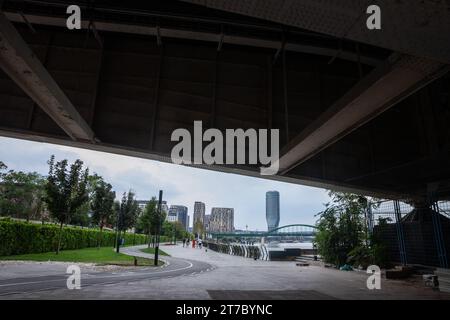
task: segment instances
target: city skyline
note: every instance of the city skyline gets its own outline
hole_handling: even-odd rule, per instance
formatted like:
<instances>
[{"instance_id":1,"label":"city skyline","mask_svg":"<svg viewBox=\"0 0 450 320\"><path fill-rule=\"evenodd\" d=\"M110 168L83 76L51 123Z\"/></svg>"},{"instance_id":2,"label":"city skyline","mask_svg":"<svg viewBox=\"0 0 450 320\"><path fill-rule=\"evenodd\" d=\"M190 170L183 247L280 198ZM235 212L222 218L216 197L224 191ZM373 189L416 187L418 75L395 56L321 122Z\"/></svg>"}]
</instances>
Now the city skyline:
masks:
<instances>
[{"instance_id":1,"label":"city skyline","mask_svg":"<svg viewBox=\"0 0 450 320\"><path fill-rule=\"evenodd\" d=\"M104 177L106 181L112 184L118 198L131 188L136 194L136 200L149 200L152 196L156 197L160 189L164 191L163 198L170 205L183 205L187 207L190 218L190 227L192 227L194 208L194 202L199 201L205 203L205 213L210 214L212 207L221 207L234 208L234 228L244 230L247 224L249 230L265 230L267 226L265 216L265 193L270 190L278 190L283 197L280 209L283 214L280 220L280 225L297 223L314 224L317 218L313 216L324 209L324 203L328 202L329 198L326 190L322 189L264 179L189 167L120 155L58 145L7 138L0 138L0 159L11 169L25 171L35 171L46 176L48 172L47 161L53 153L58 160L67 159L72 162L79 157L90 169L91 174L96 173Z\"/></svg>"}]
</instances>

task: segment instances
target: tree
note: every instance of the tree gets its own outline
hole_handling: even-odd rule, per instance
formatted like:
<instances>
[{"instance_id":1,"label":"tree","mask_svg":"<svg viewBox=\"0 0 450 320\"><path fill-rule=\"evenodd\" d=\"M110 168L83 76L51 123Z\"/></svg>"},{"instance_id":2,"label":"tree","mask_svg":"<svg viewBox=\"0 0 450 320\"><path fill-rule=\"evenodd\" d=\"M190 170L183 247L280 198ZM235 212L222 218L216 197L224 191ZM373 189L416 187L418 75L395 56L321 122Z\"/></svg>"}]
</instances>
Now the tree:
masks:
<instances>
[{"instance_id":1,"label":"tree","mask_svg":"<svg viewBox=\"0 0 450 320\"><path fill-rule=\"evenodd\" d=\"M3 178L5 174L2 171L7 169L7 167L1 160L0 162L0 215L2 215L2 202L4 199L4 190L5 188L3 184Z\"/></svg>"},{"instance_id":2,"label":"tree","mask_svg":"<svg viewBox=\"0 0 450 320\"><path fill-rule=\"evenodd\" d=\"M137 230L144 233L149 235L149 244L150 246L151 236L157 234L158 230L163 236L163 229L164 231L163 223L166 218L166 213L161 207L161 211L162 212L158 213L158 201L156 197L152 197L148 204L146 206L142 214L139 218L137 224Z\"/></svg>"},{"instance_id":3,"label":"tree","mask_svg":"<svg viewBox=\"0 0 450 320\"><path fill-rule=\"evenodd\" d=\"M190 234L186 231L184 227L180 221L170 222L165 220L162 226L162 235L172 238L175 237L175 239L190 238Z\"/></svg>"},{"instance_id":4,"label":"tree","mask_svg":"<svg viewBox=\"0 0 450 320\"><path fill-rule=\"evenodd\" d=\"M152 241L152 235L155 235L157 233L158 227L161 223L161 222L165 220L165 212L161 211L161 215L158 214L158 202L156 197L152 197L148 204L146 206L141 216L139 217L137 225L137 230L144 233L149 235L149 239L148 246Z\"/></svg>"},{"instance_id":5,"label":"tree","mask_svg":"<svg viewBox=\"0 0 450 320\"><path fill-rule=\"evenodd\" d=\"M7 168L6 164L5 164L1 161L0 160L0 179L2 179L3 175L2 171L1 173L2 170L6 170Z\"/></svg>"},{"instance_id":6,"label":"tree","mask_svg":"<svg viewBox=\"0 0 450 320\"><path fill-rule=\"evenodd\" d=\"M135 226L137 219L139 211L139 207L137 202L135 199L135 194L134 192L130 190L126 195L126 197L124 193L125 200L124 205L124 207L122 211L122 219L121 221L122 225L121 230L125 231Z\"/></svg>"},{"instance_id":7,"label":"tree","mask_svg":"<svg viewBox=\"0 0 450 320\"><path fill-rule=\"evenodd\" d=\"M158 223L157 210L158 202L156 198L152 197L148 204L145 207L143 213L139 216L137 224L137 230L142 233L149 234L153 233L152 230L154 230L155 225Z\"/></svg>"},{"instance_id":8,"label":"tree","mask_svg":"<svg viewBox=\"0 0 450 320\"><path fill-rule=\"evenodd\" d=\"M92 220L100 229L100 231L98 243L98 247L100 247L100 240L102 237L102 232L105 225L109 224L113 221L114 209L114 202L116 194L112 189L112 185L100 179L95 186L91 204L90 204L92 212Z\"/></svg>"},{"instance_id":9,"label":"tree","mask_svg":"<svg viewBox=\"0 0 450 320\"><path fill-rule=\"evenodd\" d=\"M195 221L193 230L194 234L196 234L198 235L201 239L204 232L204 228L203 224L200 220L196 220L198 221Z\"/></svg>"},{"instance_id":10,"label":"tree","mask_svg":"<svg viewBox=\"0 0 450 320\"><path fill-rule=\"evenodd\" d=\"M114 209L116 218L117 234L117 244L116 249L119 253L119 242L121 238L121 232L126 232L126 230L134 226L136 223L139 211L139 207L137 202L135 199L135 194L131 190L127 192L129 193L124 193L122 199L120 203L116 202L114 205Z\"/></svg>"},{"instance_id":11,"label":"tree","mask_svg":"<svg viewBox=\"0 0 450 320\"><path fill-rule=\"evenodd\" d=\"M49 173L45 187L46 195L44 199L51 214L60 224L57 249L55 254L59 254L61 244L62 226L69 221L72 214L81 206L88 201L87 182L88 184L88 169L83 170L83 162L78 159L68 168L68 160L63 160L55 163L55 158L53 154L48 162L49 166Z\"/></svg>"},{"instance_id":12,"label":"tree","mask_svg":"<svg viewBox=\"0 0 450 320\"><path fill-rule=\"evenodd\" d=\"M336 192L330 191L329 194L332 199L330 203L326 204L326 209L322 212L318 214L319 218L317 225L318 229L315 240L318 247L319 253L326 261L339 266L346 263L350 252L356 248L362 246L367 239L365 225L364 214L368 206L368 199L363 196L347 193Z\"/></svg>"},{"instance_id":13,"label":"tree","mask_svg":"<svg viewBox=\"0 0 450 320\"><path fill-rule=\"evenodd\" d=\"M68 222L68 224L77 226L86 227L90 225L91 220L89 216L89 214L90 206L89 201L87 201L84 203L71 214L70 219Z\"/></svg>"},{"instance_id":14,"label":"tree","mask_svg":"<svg viewBox=\"0 0 450 320\"><path fill-rule=\"evenodd\" d=\"M89 216L89 211L91 210L90 203L91 199L93 199L96 186L97 186L98 182L102 180L102 177L94 173L94 175L89 175L87 181L87 192L89 200L82 204L70 217L69 223L73 225L84 226L89 226L91 223L91 219Z\"/></svg>"},{"instance_id":15,"label":"tree","mask_svg":"<svg viewBox=\"0 0 450 320\"><path fill-rule=\"evenodd\" d=\"M0 195L0 213L3 215L13 216L17 218L24 218L28 221L39 214L42 208L42 203L44 179L41 175L35 172L26 173L21 171L16 172L16 171L11 170L6 173L1 174L0 177L2 184L2 191ZM6 166L0 162L0 168L6 169Z\"/></svg>"}]
</instances>

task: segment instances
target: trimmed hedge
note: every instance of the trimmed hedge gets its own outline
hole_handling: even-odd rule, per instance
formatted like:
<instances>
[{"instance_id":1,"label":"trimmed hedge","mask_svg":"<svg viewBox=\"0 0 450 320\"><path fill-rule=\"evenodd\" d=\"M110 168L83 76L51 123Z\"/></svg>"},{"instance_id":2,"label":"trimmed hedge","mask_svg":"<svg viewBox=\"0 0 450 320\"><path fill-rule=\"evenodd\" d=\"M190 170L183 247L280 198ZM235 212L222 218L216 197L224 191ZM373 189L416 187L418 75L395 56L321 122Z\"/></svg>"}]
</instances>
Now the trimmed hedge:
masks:
<instances>
[{"instance_id":1,"label":"trimmed hedge","mask_svg":"<svg viewBox=\"0 0 450 320\"><path fill-rule=\"evenodd\" d=\"M5 256L22 254L50 252L56 250L58 240L59 226L46 224L46 225L37 224L7 220L0 220L0 256ZM61 250L80 249L90 247L96 247L100 232L98 229L93 229L70 227L63 227L61 241ZM147 235L129 233L124 235L125 241L125 245L135 244L136 245L147 243ZM103 230L101 240L100 246L114 246L116 236L114 232ZM165 237L161 237L161 242L166 241Z\"/></svg>"}]
</instances>

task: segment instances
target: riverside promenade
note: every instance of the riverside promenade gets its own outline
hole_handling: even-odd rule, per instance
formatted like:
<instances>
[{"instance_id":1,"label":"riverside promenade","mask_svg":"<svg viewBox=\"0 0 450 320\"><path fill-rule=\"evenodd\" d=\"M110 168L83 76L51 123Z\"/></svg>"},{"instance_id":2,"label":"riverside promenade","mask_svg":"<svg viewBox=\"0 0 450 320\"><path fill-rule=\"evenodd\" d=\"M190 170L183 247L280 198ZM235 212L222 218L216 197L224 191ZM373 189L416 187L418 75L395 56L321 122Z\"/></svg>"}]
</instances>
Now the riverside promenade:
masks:
<instances>
[{"instance_id":1,"label":"riverside promenade","mask_svg":"<svg viewBox=\"0 0 450 320\"><path fill-rule=\"evenodd\" d=\"M88 273L82 278L80 290L71 290L61 287L25 292L1 294L3 289L9 284L20 281L25 277L56 276L65 277L65 264L39 263L8 263L0 265L0 299L209 299L357 299L450 299L450 295L424 287L420 279L412 280L407 282L382 279L382 290L368 290L366 286L367 274L356 271L348 272L316 266L299 267L293 262L256 260L215 252L211 250L169 245L164 245L160 247L172 257L167 258L169 264L158 270L159 274L149 268L127 268L112 272L108 281L100 281L88 280L103 276L105 271L99 271L94 267L82 269ZM135 247L125 250L130 254L135 254L140 247ZM171 268L182 269L174 272L160 272ZM139 251L142 256L147 255Z\"/></svg>"}]
</instances>

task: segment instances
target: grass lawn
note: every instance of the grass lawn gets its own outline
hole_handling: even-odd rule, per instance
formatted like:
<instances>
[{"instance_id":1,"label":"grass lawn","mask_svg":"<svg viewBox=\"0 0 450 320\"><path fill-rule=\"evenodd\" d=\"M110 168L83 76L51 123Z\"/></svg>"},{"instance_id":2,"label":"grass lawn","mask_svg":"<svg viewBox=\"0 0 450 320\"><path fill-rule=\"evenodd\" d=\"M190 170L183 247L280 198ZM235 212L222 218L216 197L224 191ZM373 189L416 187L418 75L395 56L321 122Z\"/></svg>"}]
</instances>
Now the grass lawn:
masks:
<instances>
[{"instance_id":1,"label":"grass lawn","mask_svg":"<svg viewBox=\"0 0 450 320\"><path fill-rule=\"evenodd\" d=\"M38 254L29 254L8 256L0 257L0 260L18 260L41 261L53 261L94 263L100 265L111 265L130 266L134 266L134 257L115 252L112 247L102 247L100 248L88 248L76 250L66 250L60 251L59 255L57 255L53 252L42 253ZM138 266L153 266L155 260L137 257ZM163 262L159 261L159 265L163 265Z\"/></svg>"},{"instance_id":2,"label":"grass lawn","mask_svg":"<svg viewBox=\"0 0 450 320\"><path fill-rule=\"evenodd\" d=\"M141 249L139 250L145 253L154 254L155 252L155 248L147 248L143 249ZM170 256L160 248L158 251L160 256Z\"/></svg>"}]
</instances>

